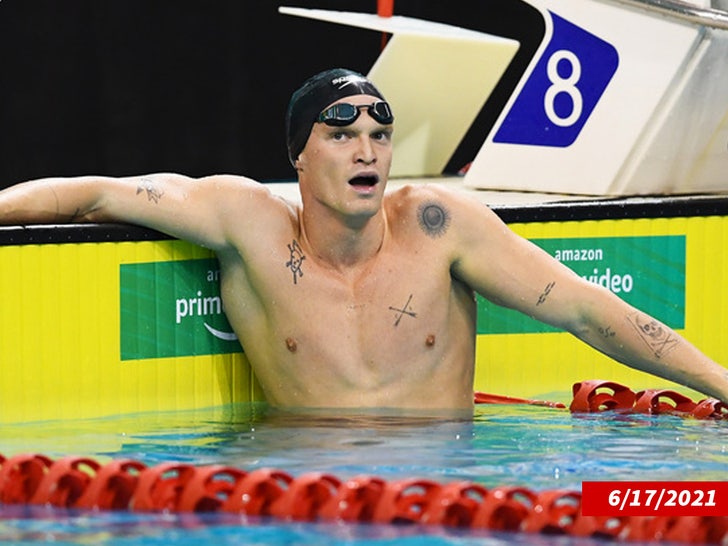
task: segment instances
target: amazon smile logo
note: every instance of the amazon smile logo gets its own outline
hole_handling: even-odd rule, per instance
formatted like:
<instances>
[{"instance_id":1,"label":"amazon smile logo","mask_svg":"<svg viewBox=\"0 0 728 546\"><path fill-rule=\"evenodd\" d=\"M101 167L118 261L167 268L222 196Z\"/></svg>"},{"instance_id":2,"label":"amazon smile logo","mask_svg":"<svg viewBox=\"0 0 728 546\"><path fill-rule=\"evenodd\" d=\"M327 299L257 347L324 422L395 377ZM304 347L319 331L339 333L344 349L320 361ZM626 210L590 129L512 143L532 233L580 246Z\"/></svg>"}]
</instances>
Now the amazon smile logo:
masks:
<instances>
[{"instance_id":1,"label":"amazon smile logo","mask_svg":"<svg viewBox=\"0 0 728 546\"><path fill-rule=\"evenodd\" d=\"M218 330L206 323L204 323L204 327L214 336L219 339L229 341L236 341L238 336L233 332L226 332Z\"/></svg>"},{"instance_id":2,"label":"amazon smile logo","mask_svg":"<svg viewBox=\"0 0 728 546\"><path fill-rule=\"evenodd\" d=\"M120 343L121 360L132 360L241 352L241 347L224 313L219 284L219 265L215 258L129 264L120 265Z\"/></svg>"}]
</instances>

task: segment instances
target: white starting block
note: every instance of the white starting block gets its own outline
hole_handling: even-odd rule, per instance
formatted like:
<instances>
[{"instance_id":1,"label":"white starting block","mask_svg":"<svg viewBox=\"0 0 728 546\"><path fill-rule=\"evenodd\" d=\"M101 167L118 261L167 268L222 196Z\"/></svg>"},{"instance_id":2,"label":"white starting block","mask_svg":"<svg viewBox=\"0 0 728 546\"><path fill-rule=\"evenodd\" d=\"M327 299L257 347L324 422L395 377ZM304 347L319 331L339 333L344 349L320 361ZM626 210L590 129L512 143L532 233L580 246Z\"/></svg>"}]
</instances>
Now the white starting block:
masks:
<instances>
[{"instance_id":1,"label":"white starting block","mask_svg":"<svg viewBox=\"0 0 728 546\"><path fill-rule=\"evenodd\" d=\"M598 195L612 195L728 192L728 13L709 8L706 0L691 4L668 0L526 0L542 14L546 30L539 47L468 170L464 183L474 188ZM283 8L280 12L392 33L393 37L368 74L394 106L397 122L393 176L439 175L516 52L517 42L460 28L403 17L380 18L375 15Z\"/></svg>"},{"instance_id":2,"label":"white starting block","mask_svg":"<svg viewBox=\"0 0 728 546\"><path fill-rule=\"evenodd\" d=\"M542 46L469 170L465 182L472 187L603 195L717 192L728 192L728 31L713 29L636 6L593 0L530 0L542 12L548 28ZM571 65L555 71L555 62ZM552 108L561 99L561 111Z\"/></svg>"},{"instance_id":3,"label":"white starting block","mask_svg":"<svg viewBox=\"0 0 728 546\"><path fill-rule=\"evenodd\" d=\"M392 106L396 121L393 163L390 175L394 177L440 175L455 150L520 46L517 41L448 25L401 16L383 17L370 14L284 7L279 9L281 13L354 26L392 34L386 46L368 74Z\"/></svg>"}]
</instances>

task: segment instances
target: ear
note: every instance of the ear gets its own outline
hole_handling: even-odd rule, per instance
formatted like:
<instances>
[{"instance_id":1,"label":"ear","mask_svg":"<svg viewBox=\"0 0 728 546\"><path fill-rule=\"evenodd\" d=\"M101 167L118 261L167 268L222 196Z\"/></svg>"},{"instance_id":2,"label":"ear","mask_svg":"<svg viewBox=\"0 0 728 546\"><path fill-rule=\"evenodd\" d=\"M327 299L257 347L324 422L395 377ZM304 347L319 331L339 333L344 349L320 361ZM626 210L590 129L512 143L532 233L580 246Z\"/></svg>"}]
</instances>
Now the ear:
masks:
<instances>
[{"instance_id":1,"label":"ear","mask_svg":"<svg viewBox=\"0 0 728 546\"><path fill-rule=\"evenodd\" d=\"M305 159L304 152L302 151L295 160L294 165L294 169L298 172L304 171L303 170L303 168L305 164Z\"/></svg>"}]
</instances>

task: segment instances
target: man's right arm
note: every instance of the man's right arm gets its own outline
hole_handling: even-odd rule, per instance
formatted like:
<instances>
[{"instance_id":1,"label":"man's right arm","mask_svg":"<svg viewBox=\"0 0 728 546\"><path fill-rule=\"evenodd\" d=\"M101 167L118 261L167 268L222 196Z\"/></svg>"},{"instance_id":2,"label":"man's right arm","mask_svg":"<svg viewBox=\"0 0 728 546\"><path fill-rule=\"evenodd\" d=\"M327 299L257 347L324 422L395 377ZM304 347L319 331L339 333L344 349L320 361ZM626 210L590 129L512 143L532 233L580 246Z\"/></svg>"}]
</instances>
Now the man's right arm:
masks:
<instances>
[{"instance_id":1,"label":"man's right arm","mask_svg":"<svg viewBox=\"0 0 728 546\"><path fill-rule=\"evenodd\" d=\"M116 222L131 223L159 230L172 236L191 241L213 249L224 248L228 241L227 227L246 210L256 209L256 196L263 197L267 192L262 185L242 177L221 175L195 179L180 175L163 173L135 177L119 178L92 176L69 178L47 178L15 185L0 192L0 225L24 224L88 222Z\"/></svg>"}]
</instances>

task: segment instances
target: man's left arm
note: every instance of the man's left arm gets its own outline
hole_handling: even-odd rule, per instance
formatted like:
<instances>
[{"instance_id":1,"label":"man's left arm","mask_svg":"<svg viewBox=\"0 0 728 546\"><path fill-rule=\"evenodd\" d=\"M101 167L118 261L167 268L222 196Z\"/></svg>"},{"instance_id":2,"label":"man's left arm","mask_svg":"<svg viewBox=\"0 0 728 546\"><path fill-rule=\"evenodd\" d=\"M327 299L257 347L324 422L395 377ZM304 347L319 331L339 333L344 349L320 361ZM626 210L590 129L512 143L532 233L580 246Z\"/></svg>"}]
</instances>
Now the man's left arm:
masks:
<instances>
[{"instance_id":1,"label":"man's left arm","mask_svg":"<svg viewBox=\"0 0 728 546\"><path fill-rule=\"evenodd\" d=\"M647 314L633 307L607 289L583 279L534 244L517 235L484 205L456 196L452 204L453 231L457 237L453 273L490 301L519 311L538 320L570 332L583 341L612 358L631 367L677 382L728 403L728 370L712 360L679 334Z\"/></svg>"}]
</instances>

